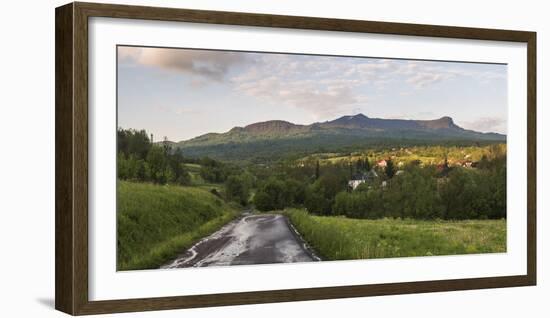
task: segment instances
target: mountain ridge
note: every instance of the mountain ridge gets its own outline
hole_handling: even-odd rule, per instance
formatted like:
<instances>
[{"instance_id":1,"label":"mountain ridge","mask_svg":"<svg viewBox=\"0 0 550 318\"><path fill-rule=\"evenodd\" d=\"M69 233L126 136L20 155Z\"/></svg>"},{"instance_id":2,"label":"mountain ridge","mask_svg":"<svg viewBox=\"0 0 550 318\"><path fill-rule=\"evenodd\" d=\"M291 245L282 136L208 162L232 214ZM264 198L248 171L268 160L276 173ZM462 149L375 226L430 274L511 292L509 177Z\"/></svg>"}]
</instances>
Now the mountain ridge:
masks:
<instances>
[{"instance_id":1,"label":"mountain ridge","mask_svg":"<svg viewBox=\"0 0 550 318\"><path fill-rule=\"evenodd\" d=\"M229 153L236 154L240 151L256 155L256 151L273 153L276 149L281 152L299 149L306 151L316 148L332 148L384 143L423 142L461 141L476 142L480 141L499 142L506 142L506 135L495 133L485 133L465 129L457 125L451 117L447 116L431 120L419 120L371 118L363 114L342 116L330 121L316 122L308 125L296 124L283 120L271 120L253 123L243 127L237 126L224 133L209 133L176 143L175 146L192 156L200 156L207 155L223 159Z\"/></svg>"},{"instance_id":2,"label":"mountain ridge","mask_svg":"<svg viewBox=\"0 0 550 318\"><path fill-rule=\"evenodd\" d=\"M189 142L195 140L202 140L209 137L221 136L229 134L253 134L257 135L302 133L317 129L343 128L348 129L381 130L419 130L426 129L430 130L449 129L453 129L459 131L465 131L474 132L480 134L490 134L499 135L504 137L505 135L492 132L484 133L465 129L455 124L451 116L444 116L440 118L429 120L397 119L371 118L361 113L359 114L342 116L333 120L321 122L315 122L309 125L297 124L283 120L272 120L257 122L242 127L236 126L224 133L208 133L189 139L178 142L181 143Z\"/></svg>"}]
</instances>

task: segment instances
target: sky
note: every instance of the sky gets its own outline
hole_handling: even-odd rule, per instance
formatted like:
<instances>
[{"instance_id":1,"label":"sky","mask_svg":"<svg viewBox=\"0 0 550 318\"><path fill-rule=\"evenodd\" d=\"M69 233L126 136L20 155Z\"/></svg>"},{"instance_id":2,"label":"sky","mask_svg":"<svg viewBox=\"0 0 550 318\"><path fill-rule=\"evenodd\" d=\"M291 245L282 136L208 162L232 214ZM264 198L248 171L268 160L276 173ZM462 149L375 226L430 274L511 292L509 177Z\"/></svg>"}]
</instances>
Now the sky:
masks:
<instances>
[{"instance_id":1,"label":"sky","mask_svg":"<svg viewBox=\"0 0 550 318\"><path fill-rule=\"evenodd\" d=\"M118 126L124 128L145 129L159 140L165 136L172 141L186 140L210 132L224 133L234 127L269 120L284 120L298 124L308 124L330 120L347 115L363 114L375 118L416 119L435 119L445 116L451 116L458 126L477 131L507 133L507 65L375 58L265 53L118 46Z\"/></svg>"}]
</instances>

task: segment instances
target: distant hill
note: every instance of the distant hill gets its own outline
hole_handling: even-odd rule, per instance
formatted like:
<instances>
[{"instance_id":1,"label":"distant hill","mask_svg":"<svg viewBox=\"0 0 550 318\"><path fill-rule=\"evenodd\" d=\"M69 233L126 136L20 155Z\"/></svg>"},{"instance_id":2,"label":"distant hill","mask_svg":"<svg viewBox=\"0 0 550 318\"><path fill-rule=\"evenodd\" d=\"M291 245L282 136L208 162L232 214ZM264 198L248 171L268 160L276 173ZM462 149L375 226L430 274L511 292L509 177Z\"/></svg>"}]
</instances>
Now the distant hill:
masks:
<instances>
[{"instance_id":1,"label":"distant hill","mask_svg":"<svg viewBox=\"0 0 550 318\"><path fill-rule=\"evenodd\" d=\"M497 142L506 142L506 136L498 133L484 133L462 128L455 124L452 118L447 116L432 120L414 120L370 118L362 114L350 116L344 116L331 121L321 122L305 125L294 124L286 121L276 120L255 123L242 127L235 127L224 133L210 133L173 144L176 148L181 148L185 155L194 157L209 156L220 159L233 160L245 160L253 158L266 158L281 157L289 153L307 153L319 150L326 150L373 145L424 144L450 143Z\"/></svg>"}]
</instances>

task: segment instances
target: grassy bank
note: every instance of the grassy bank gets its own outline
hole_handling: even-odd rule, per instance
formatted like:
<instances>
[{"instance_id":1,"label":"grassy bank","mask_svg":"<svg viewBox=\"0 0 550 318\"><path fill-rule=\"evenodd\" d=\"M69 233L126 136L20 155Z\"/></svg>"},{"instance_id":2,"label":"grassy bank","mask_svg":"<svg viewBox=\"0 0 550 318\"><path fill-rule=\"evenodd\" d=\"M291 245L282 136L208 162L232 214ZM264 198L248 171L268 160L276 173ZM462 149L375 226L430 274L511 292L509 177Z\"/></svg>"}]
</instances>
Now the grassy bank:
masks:
<instances>
[{"instance_id":1,"label":"grassy bank","mask_svg":"<svg viewBox=\"0 0 550 318\"><path fill-rule=\"evenodd\" d=\"M197 188L166 185L162 186L144 183L138 183L119 181L117 192L117 270L124 270L156 268L174 257L184 249L189 247L197 240L215 231L238 215L238 208L229 205L206 190Z\"/></svg>"},{"instance_id":2,"label":"grassy bank","mask_svg":"<svg viewBox=\"0 0 550 318\"><path fill-rule=\"evenodd\" d=\"M369 220L349 219L341 217L322 217L309 215L306 211L293 209L285 212L300 233L324 259L333 260L381 258L417 256L465 254L479 253L506 252L506 220L432 221L406 220L391 219Z\"/></svg>"}]
</instances>

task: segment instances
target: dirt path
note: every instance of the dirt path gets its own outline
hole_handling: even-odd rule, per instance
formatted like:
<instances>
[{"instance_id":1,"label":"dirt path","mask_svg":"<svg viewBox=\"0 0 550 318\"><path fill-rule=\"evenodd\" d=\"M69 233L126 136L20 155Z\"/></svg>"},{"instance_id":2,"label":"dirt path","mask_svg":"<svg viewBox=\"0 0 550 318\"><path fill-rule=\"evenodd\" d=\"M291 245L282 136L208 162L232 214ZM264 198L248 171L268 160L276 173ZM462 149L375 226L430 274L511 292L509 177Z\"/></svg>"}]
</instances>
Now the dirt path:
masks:
<instances>
[{"instance_id":1,"label":"dirt path","mask_svg":"<svg viewBox=\"0 0 550 318\"><path fill-rule=\"evenodd\" d=\"M320 260L308 247L291 225L287 217L275 214L266 214L262 215L246 215L228 224L218 231L200 241L171 262L160 268L168 268L195 267L226 265L259 264L300 262L308 262Z\"/></svg>"}]
</instances>

